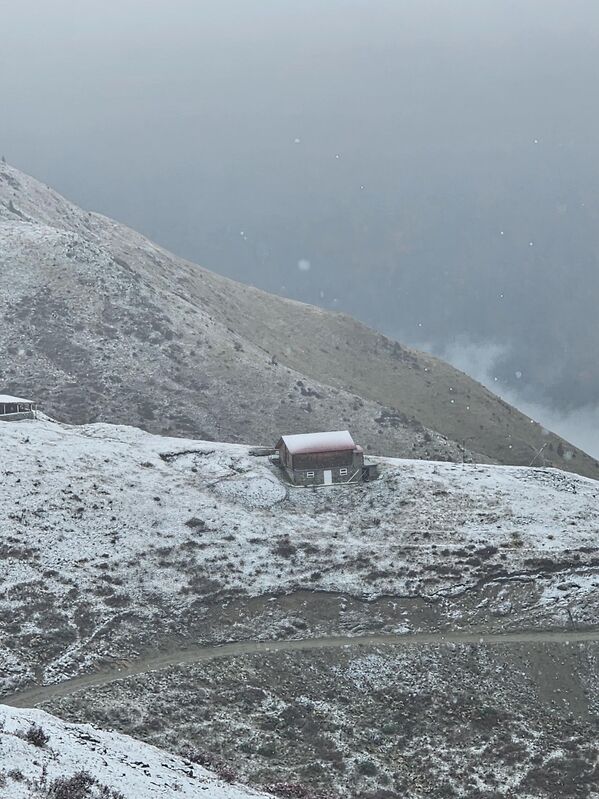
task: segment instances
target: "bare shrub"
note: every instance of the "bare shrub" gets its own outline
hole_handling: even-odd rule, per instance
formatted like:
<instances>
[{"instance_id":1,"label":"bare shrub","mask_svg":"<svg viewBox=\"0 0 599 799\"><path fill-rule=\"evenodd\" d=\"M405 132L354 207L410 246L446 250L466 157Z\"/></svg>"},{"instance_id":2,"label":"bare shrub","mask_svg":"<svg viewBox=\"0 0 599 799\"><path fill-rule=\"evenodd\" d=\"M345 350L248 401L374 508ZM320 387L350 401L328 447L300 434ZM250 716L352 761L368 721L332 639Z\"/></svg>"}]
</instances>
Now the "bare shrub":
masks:
<instances>
[{"instance_id":1,"label":"bare shrub","mask_svg":"<svg viewBox=\"0 0 599 799\"><path fill-rule=\"evenodd\" d=\"M186 526L187 526L199 532L207 529L204 521L196 517L193 517L185 522Z\"/></svg>"},{"instance_id":2,"label":"bare shrub","mask_svg":"<svg viewBox=\"0 0 599 799\"><path fill-rule=\"evenodd\" d=\"M45 732L41 726L34 724L32 724L25 734L24 738L29 743L39 748L45 747L51 737Z\"/></svg>"},{"instance_id":3,"label":"bare shrub","mask_svg":"<svg viewBox=\"0 0 599 799\"><path fill-rule=\"evenodd\" d=\"M219 756L209 752L197 750L187 744L183 748L182 753L185 758L206 768L213 771L223 780L229 783L235 782L238 777L237 773Z\"/></svg>"},{"instance_id":4,"label":"bare shrub","mask_svg":"<svg viewBox=\"0 0 599 799\"><path fill-rule=\"evenodd\" d=\"M85 799L90 796L90 792L96 780L86 771L79 771L70 778L64 777L60 777L54 780L50 785L47 792L48 799Z\"/></svg>"},{"instance_id":5,"label":"bare shrub","mask_svg":"<svg viewBox=\"0 0 599 799\"><path fill-rule=\"evenodd\" d=\"M292 557L296 552L296 548L291 542L288 538L282 538L277 541L276 547L274 551L275 554L283 557L288 558Z\"/></svg>"},{"instance_id":6,"label":"bare shrub","mask_svg":"<svg viewBox=\"0 0 599 799\"><path fill-rule=\"evenodd\" d=\"M89 772L82 770L69 777L60 777L54 780L47 789L46 795L47 799L90 799L95 796L99 799L124 799L123 794L105 785L101 785L97 781Z\"/></svg>"},{"instance_id":7,"label":"bare shrub","mask_svg":"<svg viewBox=\"0 0 599 799\"><path fill-rule=\"evenodd\" d=\"M266 786L267 791L283 799L333 799L332 795L328 794L326 798L324 794L316 794L309 788L304 785L297 783L279 782Z\"/></svg>"}]
</instances>

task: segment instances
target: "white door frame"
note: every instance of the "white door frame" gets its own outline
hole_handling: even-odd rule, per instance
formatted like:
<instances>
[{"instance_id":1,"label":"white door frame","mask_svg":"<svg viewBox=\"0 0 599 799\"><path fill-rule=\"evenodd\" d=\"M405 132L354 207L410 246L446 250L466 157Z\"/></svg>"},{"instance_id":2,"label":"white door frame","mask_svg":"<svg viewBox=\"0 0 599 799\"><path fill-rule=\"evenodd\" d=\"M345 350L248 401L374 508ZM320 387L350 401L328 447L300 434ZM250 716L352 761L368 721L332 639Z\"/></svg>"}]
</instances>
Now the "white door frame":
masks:
<instances>
[{"instance_id":1,"label":"white door frame","mask_svg":"<svg viewBox=\"0 0 599 799\"><path fill-rule=\"evenodd\" d=\"M325 485L332 485L333 483L332 474L332 470L328 469L329 470L324 470L323 475L324 486Z\"/></svg>"}]
</instances>

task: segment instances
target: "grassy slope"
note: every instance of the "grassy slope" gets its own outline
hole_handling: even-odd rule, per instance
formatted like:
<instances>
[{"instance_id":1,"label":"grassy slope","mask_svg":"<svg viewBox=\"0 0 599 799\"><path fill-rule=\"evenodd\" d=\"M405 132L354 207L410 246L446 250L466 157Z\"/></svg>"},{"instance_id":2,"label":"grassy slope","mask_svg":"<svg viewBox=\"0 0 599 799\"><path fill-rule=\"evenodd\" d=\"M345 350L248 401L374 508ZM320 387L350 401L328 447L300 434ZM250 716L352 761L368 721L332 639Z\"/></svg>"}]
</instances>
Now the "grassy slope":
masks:
<instances>
[{"instance_id":1,"label":"grassy slope","mask_svg":"<svg viewBox=\"0 0 599 799\"><path fill-rule=\"evenodd\" d=\"M346 315L328 312L303 304L291 302L232 283L230 287L232 301L226 312L227 322L243 336L276 355L280 362L323 383L345 388L362 397L392 408L417 419L424 425L497 461L504 464L529 465L542 446L547 445L537 463L555 466L592 477L599 477L599 466L593 458L542 427L462 372L437 358L402 346Z\"/></svg>"}]
</instances>

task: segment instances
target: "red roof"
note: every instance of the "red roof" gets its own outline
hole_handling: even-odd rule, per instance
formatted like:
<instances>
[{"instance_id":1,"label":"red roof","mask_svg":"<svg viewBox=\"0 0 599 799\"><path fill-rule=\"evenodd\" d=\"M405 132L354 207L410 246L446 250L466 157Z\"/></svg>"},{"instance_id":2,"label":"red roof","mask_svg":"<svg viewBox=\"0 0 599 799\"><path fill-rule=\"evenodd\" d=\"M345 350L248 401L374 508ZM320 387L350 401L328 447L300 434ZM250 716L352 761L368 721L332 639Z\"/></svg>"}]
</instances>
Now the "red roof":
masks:
<instances>
[{"instance_id":1,"label":"red roof","mask_svg":"<svg viewBox=\"0 0 599 799\"><path fill-rule=\"evenodd\" d=\"M277 449L283 442L291 454L304 454L311 453L356 450L356 445L351 435L348 431L334 431L327 432L287 435L282 437L277 444Z\"/></svg>"}]
</instances>

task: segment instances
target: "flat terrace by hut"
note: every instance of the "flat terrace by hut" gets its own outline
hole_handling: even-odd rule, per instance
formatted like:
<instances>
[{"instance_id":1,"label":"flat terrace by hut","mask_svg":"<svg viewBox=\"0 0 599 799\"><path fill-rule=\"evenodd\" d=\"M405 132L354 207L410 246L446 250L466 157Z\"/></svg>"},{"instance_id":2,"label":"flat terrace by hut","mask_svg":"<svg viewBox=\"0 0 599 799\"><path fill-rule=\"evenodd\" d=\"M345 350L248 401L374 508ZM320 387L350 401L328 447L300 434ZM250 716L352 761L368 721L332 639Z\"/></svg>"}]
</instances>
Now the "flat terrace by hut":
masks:
<instances>
[{"instance_id":1,"label":"flat terrace by hut","mask_svg":"<svg viewBox=\"0 0 599 799\"><path fill-rule=\"evenodd\" d=\"M364 465L364 453L362 447L356 444L348 431L333 431L326 432L286 435L280 438L275 448L279 455L279 463L293 483L297 485L330 485L342 483L359 483L375 476L372 467Z\"/></svg>"},{"instance_id":2,"label":"flat terrace by hut","mask_svg":"<svg viewBox=\"0 0 599 799\"><path fill-rule=\"evenodd\" d=\"M0 421L16 421L22 419L26 419L35 418L37 407L37 403L31 400L15 396L0 394Z\"/></svg>"}]
</instances>

